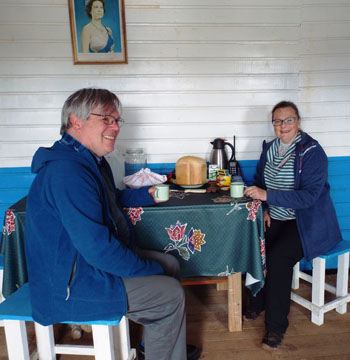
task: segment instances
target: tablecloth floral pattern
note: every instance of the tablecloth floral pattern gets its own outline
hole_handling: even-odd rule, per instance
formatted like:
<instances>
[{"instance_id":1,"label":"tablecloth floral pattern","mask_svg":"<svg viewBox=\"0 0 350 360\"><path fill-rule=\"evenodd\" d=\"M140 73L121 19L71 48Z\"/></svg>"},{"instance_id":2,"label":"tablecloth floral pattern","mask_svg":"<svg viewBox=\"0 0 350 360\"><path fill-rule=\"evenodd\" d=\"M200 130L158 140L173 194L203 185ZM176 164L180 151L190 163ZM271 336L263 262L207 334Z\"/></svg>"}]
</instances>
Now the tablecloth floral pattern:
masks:
<instances>
[{"instance_id":1,"label":"tablecloth floral pattern","mask_svg":"<svg viewBox=\"0 0 350 360\"><path fill-rule=\"evenodd\" d=\"M166 252L177 250L180 256L185 260L189 260L191 255L196 251L201 252L201 246L205 244L205 234L202 233L201 230L197 229L196 230L192 227L186 235L185 232L187 224L181 224L178 220L175 225L172 225L168 228L164 228L167 232L172 243L166 245L163 250Z\"/></svg>"},{"instance_id":2,"label":"tablecloth floral pattern","mask_svg":"<svg viewBox=\"0 0 350 360\"><path fill-rule=\"evenodd\" d=\"M15 225L15 215L12 209L8 209L6 212L5 219L5 225L3 231L5 232L6 230L7 234L7 235L11 235L12 232L15 231L16 226Z\"/></svg>"},{"instance_id":3,"label":"tablecloth floral pattern","mask_svg":"<svg viewBox=\"0 0 350 360\"><path fill-rule=\"evenodd\" d=\"M210 198L207 204L186 206L160 206L128 209L128 214L135 227L138 244L141 248L155 249L166 252L170 252L178 258L183 276L225 276L237 272L248 272L258 281L254 286L254 293L258 291L264 282L264 276L266 272L266 258L261 201L256 200L236 201L226 196ZM176 198L177 203L188 201L191 197L187 195L185 199ZM192 197L200 194L191 194Z\"/></svg>"}]
</instances>

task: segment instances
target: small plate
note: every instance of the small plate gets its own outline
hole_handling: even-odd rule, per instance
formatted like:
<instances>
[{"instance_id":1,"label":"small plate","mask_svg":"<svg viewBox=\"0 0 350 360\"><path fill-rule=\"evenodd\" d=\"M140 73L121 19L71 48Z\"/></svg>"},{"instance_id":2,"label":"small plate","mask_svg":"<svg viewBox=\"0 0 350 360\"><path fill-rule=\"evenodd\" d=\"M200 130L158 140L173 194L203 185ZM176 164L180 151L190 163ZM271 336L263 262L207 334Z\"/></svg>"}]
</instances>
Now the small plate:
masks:
<instances>
[{"instance_id":1,"label":"small plate","mask_svg":"<svg viewBox=\"0 0 350 360\"><path fill-rule=\"evenodd\" d=\"M190 185L177 185L179 186L186 189L194 189L199 188L206 184L205 182L204 184ZM174 184L176 184L176 180L174 180Z\"/></svg>"}]
</instances>

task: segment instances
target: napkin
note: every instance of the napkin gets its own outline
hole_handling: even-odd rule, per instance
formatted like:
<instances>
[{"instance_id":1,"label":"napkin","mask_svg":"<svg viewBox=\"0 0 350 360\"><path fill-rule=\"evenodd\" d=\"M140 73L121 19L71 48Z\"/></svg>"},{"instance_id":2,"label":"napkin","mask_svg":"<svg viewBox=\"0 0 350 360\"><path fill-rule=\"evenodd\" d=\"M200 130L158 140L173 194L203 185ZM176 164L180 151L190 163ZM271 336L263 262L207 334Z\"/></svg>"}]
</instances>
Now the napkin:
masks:
<instances>
[{"instance_id":1,"label":"napkin","mask_svg":"<svg viewBox=\"0 0 350 360\"><path fill-rule=\"evenodd\" d=\"M123 183L130 188L135 189L137 189L144 186L150 186L166 182L167 178L167 176L165 175L161 175L153 172L148 168L143 168L134 174L127 176L123 178Z\"/></svg>"}]
</instances>

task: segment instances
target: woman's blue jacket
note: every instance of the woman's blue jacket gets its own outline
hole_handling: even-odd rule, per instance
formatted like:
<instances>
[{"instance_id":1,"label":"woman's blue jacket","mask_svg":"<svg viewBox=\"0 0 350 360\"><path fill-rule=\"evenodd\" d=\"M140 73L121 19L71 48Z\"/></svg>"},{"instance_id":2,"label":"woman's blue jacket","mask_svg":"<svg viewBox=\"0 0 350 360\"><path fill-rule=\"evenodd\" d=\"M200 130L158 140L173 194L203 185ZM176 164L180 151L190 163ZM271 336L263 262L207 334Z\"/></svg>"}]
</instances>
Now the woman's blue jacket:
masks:
<instances>
[{"instance_id":1,"label":"woman's blue jacket","mask_svg":"<svg viewBox=\"0 0 350 360\"><path fill-rule=\"evenodd\" d=\"M342 238L334 207L330 195L330 187L328 183L328 160L324 151L317 141L312 138L306 133L302 132L302 140L296 144L294 169L295 179L295 191L267 190L267 204L295 209L296 220L304 251L304 256L308 261L326 252L338 243ZM254 185L266 190L266 185L264 179L264 170L266 162L266 154L273 141L266 143L264 140L262 153L256 169Z\"/></svg>"}]
</instances>

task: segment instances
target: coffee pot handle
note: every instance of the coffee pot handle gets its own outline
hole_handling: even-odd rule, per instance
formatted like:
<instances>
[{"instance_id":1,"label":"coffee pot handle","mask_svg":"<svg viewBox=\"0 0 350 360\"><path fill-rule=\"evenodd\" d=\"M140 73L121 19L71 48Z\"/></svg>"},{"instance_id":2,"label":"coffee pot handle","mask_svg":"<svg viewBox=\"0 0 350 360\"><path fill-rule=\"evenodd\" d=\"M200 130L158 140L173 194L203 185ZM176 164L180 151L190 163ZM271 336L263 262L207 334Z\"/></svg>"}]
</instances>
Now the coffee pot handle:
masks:
<instances>
[{"instance_id":1,"label":"coffee pot handle","mask_svg":"<svg viewBox=\"0 0 350 360\"><path fill-rule=\"evenodd\" d=\"M224 145L228 145L230 147L232 151L230 159L227 161L230 161L234 159L234 154L235 156L234 149L233 145L227 142L225 142Z\"/></svg>"}]
</instances>

